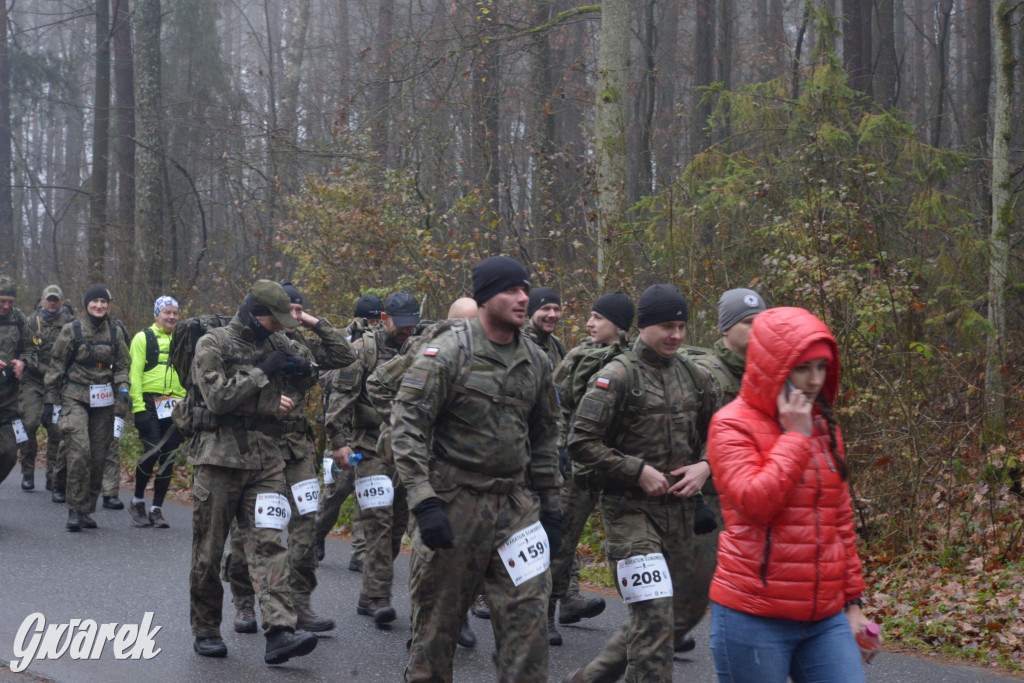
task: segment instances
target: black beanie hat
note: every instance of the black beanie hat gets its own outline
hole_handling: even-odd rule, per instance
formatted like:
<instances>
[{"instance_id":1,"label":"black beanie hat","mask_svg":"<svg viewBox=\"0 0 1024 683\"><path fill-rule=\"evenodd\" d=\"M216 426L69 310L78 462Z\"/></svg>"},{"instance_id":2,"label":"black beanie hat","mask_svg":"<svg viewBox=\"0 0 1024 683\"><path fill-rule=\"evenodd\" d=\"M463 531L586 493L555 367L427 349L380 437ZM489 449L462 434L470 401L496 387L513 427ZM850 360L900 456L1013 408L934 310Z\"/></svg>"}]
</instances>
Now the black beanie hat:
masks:
<instances>
[{"instance_id":1,"label":"black beanie hat","mask_svg":"<svg viewBox=\"0 0 1024 683\"><path fill-rule=\"evenodd\" d=\"M354 317L361 318L376 320L380 319L384 304L380 297L372 294L366 294L358 299L355 306Z\"/></svg>"},{"instance_id":2,"label":"black beanie hat","mask_svg":"<svg viewBox=\"0 0 1024 683\"><path fill-rule=\"evenodd\" d=\"M84 295L84 306L87 307L89 302L95 299L103 299L109 302L111 299L108 289L102 284L94 284L87 289Z\"/></svg>"},{"instance_id":3,"label":"black beanie hat","mask_svg":"<svg viewBox=\"0 0 1024 683\"><path fill-rule=\"evenodd\" d=\"M302 296L295 286L290 282L284 282L280 284L289 297L290 303L293 304L303 305L304 304Z\"/></svg>"},{"instance_id":4,"label":"black beanie hat","mask_svg":"<svg viewBox=\"0 0 1024 683\"><path fill-rule=\"evenodd\" d=\"M599 297L592 306L591 310L605 317L623 331L628 331L632 325L634 314L634 307L628 296L621 292L612 292Z\"/></svg>"},{"instance_id":5,"label":"black beanie hat","mask_svg":"<svg viewBox=\"0 0 1024 683\"><path fill-rule=\"evenodd\" d=\"M688 318L686 301L674 285L666 284L656 284L647 288L640 297L638 308L638 327L642 329L649 326L665 322L676 321L686 322Z\"/></svg>"},{"instance_id":6,"label":"black beanie hat","mask_svg":"<svg viewBox=\"0 0 1024 683\"><path fill-rule=\"evenodd\" d=\"M513 259L502 256L493 256L477 263L472 270L474 298L479 306L483 304L497 294L513 287L522 286L529 290L530 285L527 273L523 266Z\"/></svg>"},{"instance_id":7,"label":"black beanie hat","mask_svg":"<svg viewBox=\"0 0 1024 683\"><path fill-rule=\"evenodd\" d=\"M539 287L530 291L527 312L527 316L530 317L538 310L545 305L550 304L561 304L560 296L554 289L545 286Z\"/></svg>"}]
</instances>

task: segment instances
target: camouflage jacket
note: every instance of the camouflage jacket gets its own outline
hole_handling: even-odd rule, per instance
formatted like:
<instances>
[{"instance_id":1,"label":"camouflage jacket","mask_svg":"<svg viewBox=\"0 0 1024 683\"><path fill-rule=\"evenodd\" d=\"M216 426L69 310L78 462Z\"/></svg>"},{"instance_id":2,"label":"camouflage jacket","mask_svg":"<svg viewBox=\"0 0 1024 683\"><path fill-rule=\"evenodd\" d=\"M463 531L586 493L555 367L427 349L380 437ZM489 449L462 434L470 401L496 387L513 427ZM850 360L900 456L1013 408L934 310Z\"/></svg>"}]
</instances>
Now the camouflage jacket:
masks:
<instances>
[{"instance_id":1,"label":"camouflage jacket","mask_svg":"<svg viewBox=\"0 0 1024 683\"><path fill-rule=\"evenodd\" d=\"M301 377L281 371L270 378L257 367L272 351L279 350L292 355L304 355L299 344L282 334L273 334L262 340L257 340L251 330L242 324L237 314L227 326L212 329L198 340L189 378L196 389L192 396L196 403L197 424L201 424L190 444L188 463L195 465L215 465L240 469L264 469L283 456L282 437L289 428L279 410L281 395L300 396L315 381L315 377Z\"/></svg>"},{"instance_id":2,"label":"camouflage jacket","mask_svg":"<svg viewBox=\"0 0 1024 683\"><path fill-rule=\"evenodd\" d=\"M26 363L26 369L35 364L35 346L24 315L18 308L13 308L7 316L0 318L0 359L9 364L12 360L19 359ZM9 415L0 415L0 420L14 419L17 409L18 389L19 383L11 374L6 382L0 378L0 406L12 405L12 409L3 411L12 413Z\"/></svg>"},{"instance_id":3,"label":"camouflage jacket","mask_svg":"<svg viewBox=\"0 0 1024 683\"><path fill-rule=\"evenodd\" d=\"M739 392L745 367L745 358L726 347L723 339L718 339L708 353L694 356L693 359L712 374L722 394L721 404L725 405L735 399Z\"/></svg>"},{"instance_id":4,"label":"camouflage jacket","mask_svg":"<svg viewBox=\"0 0 1024 683\"><path fill-rule=\"evenodd\" d=\"M463 348L460 335L451 329L422 347L404 374L392 407L391 425L395 464L407 489L410 508L438 494L431 480L432 464L436 459L462 470L488 477L522 478L539 495L543 512L560 509L558 493L561 482L557 461L558 427L559 415L547 357L523 334L517 333L509 366L485 335L478 318L469 322L470 348Z\"/></svg>"},{"instance_id":5,"label":"camouflage jacket","mask_svg":"<svg viewBox=\"0 0 1024 683\"><path fill-rule=\"evenodd\" d=\"M649 465L667 475L670 471L700 460L711 416L720 404L717 386L707 371L678 355L666 360L638 339L632 347L643 388L636 387L629 368L619 359L615 359L594 374L574 415L568 438L568 451L573 460L602 474L610 486L640 490L637 481L643 465ZM627 395L632 391L642 393L642 404L631 407ZM688 361L693 372L685 366Z\"/></svg>"},{"instance_id":6,"label":"camouflage jacket","mask_svg":"<svg viewBox=\"0 0 1024 683\"><path fill-rule=\"evenodd\" d=\"M376 451L383 416L377 411L366 392L366 380L377 366L395 357L400 349L391 336L382 327L362 336L351 344L356 360L336 372L332 386L325 418L325 424L330 447L334 449L347 445L357 451L364 449Z\"/></svg>"},{"instance_id":7,"label":"camouflage jacket","mask_svg":"<svg viewBox=\"0 0 1024 683\"><path fill-rule=\"evenodd\" d=\"M524 328L525 333L548 357L550 361L552 371L562 360L566 354L566 349L562 342L552 334L545 333L537 329L532 323L528 321Z\"/></svg>"},{"instance_id":8,"label":"camouflage jacket","mask_svg":"<svg viewBox=\"0 0 1024 683\"><path fill-rule=\"evenodd\" d=\"M45 377L45 402L57 404L72 400L88 405L90 401L90 385L111 384L116 397L120 390L129 388L130 357L128 347L123 336L108 317L95 326L90 316L86 315L80 319L64 325L52 347L50 360ZM81 326L81 343L75 339L75 326Z\"/></svg>"},{"instance_id":9,"label":"camouflage jacket","mask_svg":"<svg viewBox=\"0 0 1024 683\"><path fill-rule=\"evenodd\" d=\"M52 321L47 321L45 314L39 307L28 316L27 322L36 350L34 361L27 370L24 379L42 384L50 363L53 346L62 329L65 324L72 322L73 316L67 309L62 307L54 316Z\"/></svg>"},{"instance_id":10,"label":"camouflage jacket","mask_svg":"<svg viewBox=\"0 0 1024 683\"><path fill-rule=\"evenodd\" d=\"M308 360L315 362L322 373L349 365L357 359L342 329L336 328L323 317L311 330L317 337L312 339L300 333L297 329L283 334L295 343L299 353ZM306 419L306 393L317 381L317 374L297 381L287 381L285 394L294 401L296 407L283 419L291 428L284 432L284 442L286 446L285 458L298 460L309 456L313 450L312 433Z\"/></svg>"}]
</instances>

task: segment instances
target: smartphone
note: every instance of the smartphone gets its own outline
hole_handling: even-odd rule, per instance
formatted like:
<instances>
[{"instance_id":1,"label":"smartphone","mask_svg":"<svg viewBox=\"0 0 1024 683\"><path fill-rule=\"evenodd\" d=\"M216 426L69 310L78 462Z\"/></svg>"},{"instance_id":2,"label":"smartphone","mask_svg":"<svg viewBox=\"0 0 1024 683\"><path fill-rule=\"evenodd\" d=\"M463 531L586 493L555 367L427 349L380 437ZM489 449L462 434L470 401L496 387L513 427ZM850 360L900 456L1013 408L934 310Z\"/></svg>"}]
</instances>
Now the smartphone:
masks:
<instances>
[{"instance_id":1,"label":"smartphone","mask_svg":"<svg viewBox=\"0 0 1024 683\"><path fill-rule=\"evenodd\" d=\"M788 378L785 381L785 397L788 402L791 392L797 391L796 387L792 383Z\"/></svg>"}]
</instances>

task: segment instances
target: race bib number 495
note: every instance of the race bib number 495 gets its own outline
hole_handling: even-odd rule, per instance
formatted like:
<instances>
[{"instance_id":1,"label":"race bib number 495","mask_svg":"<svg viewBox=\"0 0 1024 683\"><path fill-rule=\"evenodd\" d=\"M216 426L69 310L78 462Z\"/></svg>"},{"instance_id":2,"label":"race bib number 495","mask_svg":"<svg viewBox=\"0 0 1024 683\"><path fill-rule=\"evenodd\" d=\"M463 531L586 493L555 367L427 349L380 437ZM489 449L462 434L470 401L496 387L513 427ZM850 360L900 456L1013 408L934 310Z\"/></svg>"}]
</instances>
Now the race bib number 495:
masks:
<instances>
[{"instance_id":1,"label":"race bib number 495","mask_svg":"<svg viewBox=\"0 0 1024 683\"><path fill-rule=\"evenodd\" d=\"M394 498L394 489L391 479L386 475L373 475L368 477L356 478L355 487L357 498L360 508L364 510L379 507L386 507L392 505Z\"/></svg>"},{"instance_id":2,"label":"race bib number 495","mask_svg":"<svg viewBox=\"0 0 1024 683\"><path fill-rule=\"evenodd\" d=\"M255 527L260 528L271 528L281 530L286 527L291 515L291 510L289 502L284 496L277 493L258 493L255 505Z\"/></svg>"},{"instance_id":3,"label":"race bib number 495","mask_svg":"<svg viewBox=\"0 0 1024 683\"><path fill-rule=\"evenodd\" d=\"M618 587L625 603L629 604L658 598L669 597L673 596L673 589L668 567L663 555L658 552L646 555L639 555L617 561L617 573Z\"/></svg>"},{"instance_id":4,"label":"race bib number 495","mask_svg":"<svg viewBox=\"0 0 1024 683\"><path fill-rule=\"evenodd\" d=\"M538 521L513 535L498 548L498 553L515 586L518 586L548 569L551 560L549 540L542 526Z\"/></svg>"}]
</instances>

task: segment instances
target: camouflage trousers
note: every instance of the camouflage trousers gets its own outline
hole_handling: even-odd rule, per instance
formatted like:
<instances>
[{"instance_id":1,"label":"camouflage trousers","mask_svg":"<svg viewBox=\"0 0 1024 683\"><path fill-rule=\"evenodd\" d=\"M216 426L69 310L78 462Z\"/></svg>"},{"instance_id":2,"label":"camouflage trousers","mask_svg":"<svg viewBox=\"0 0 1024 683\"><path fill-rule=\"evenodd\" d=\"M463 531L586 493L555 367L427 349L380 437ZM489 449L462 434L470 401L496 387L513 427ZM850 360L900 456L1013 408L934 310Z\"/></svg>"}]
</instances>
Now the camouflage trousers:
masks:
<instances>
[{"instance_id":1,"label":"camouflage trousers","mask_svg":"<svg viewBox=\"0 0 1024 683\"><path fill-rule=\"evenodd\" d=\"M98 498L101 492L105 458L113 440L114 407L91 408L85 404L74 400L66 400L62 405L58 422L62 440L61 445L66 461L67 474L66 505L69 510L90 514L95 511Z\"/></svg>"},{"instance_id":2,"label":"camouflage trousers","mask_svg":"<svg viewBox=\"0 0 1024 683\"><path fill-rule=\"evenodd\" d=\"M103 496L114 497L118 496L120 491L121 471L121 447L119 439L114 439L111 444L106 454L103 465L103 472L101 492Z\"/></svg>"},{"instance_id":3,"label":"camouflage trousers","mask_svg":"<svg viewBox=\"0 0 1024 683\"><path fill-rule=\"evenodd\" d=\"M315 511L300 515L293 497L289 493L288 497L291 504L291 517L288 525L287 552L292 604L309 607L311 594L317 585L316 570L318 565L316 557L315 538ZM233 521L231 527L231 538L229 550L224 559L223 568L223 577L230 585L235 608L254 607L255 595L244 548L246 535L238 529L237 523ZM317 478L314 462L311 457L286 460L284 474L288 488L300 482Z\"/></svg>"},{"instance_id":4,"label":"camouflage trousers","mask_svg":"<svg viewBox=\"0 0 1024 683\"><path fill-rule=\"evenodd\" d=\"M551 564L552 586L551 600L555 601L564 597L567 593L579 591L579 577L580 565L576 550L587 521L597 505L600 492L594 492L577 485L570 476L565 482L560 494L563 517L561 528L562 543Z\"/></svg>"},{"instance_id":5,"label":"camouflage trousers","mask_svg":"<svg viewBox=\"0 0 1024 683\"><path fill-rule=\"evenodd\" d=\"M412 636L409 661L405 674L405 681L450 682L457 637L471 603L482 590L491 611L491 622L496 644L496 681L512 683L544 682L548 680L548 647L546 627L546 610L551 584L548 570L515 587L496 549L515 533L539 520L540 506L535 496L522 486L516 486L511 493L485 493L459 486L438 494L447 500L442 504L454 533L454 548L434 551L425 546L417 533L413 534L413 549L410 565L410 593L412 605Z\"/></svg>"},{"instance_id":6,"label":"camouflage trousers","mask_svg":"<svg viewBox=\"0 0 1024 683\"><path fill-rule=\"evenodd\" d=\"M66 483L66 463L61 459L60 432L57 425L50 420L43 422L45 388L41 383L23 378L20 388L21 415L29 440L21 445L21 469L23 475L33 475L38 449L36 435L39 427L43 425L47 434L46 467L46 477L55 484L56 488L64 490Z\"/></svg>"},{"instance_id":7,"label":"camouflage trousers","mask_svg":"<svg viewBox=\"0 0 1024 683\"><path fill-rule=\"evenodd\" d=\"M605 493L600 500L606 534L606 552L612 572L616 573L618 560L651 553L662 553L668 565L673 587L673 597L653 599L629 604L629 620L614 633L600 654L583 668L583 680L589 683L618 681L622 676L627 683L672 682L675 612L684 612L688 592L686 588L694 582L693 503L673 498L660 502L635 500Z\"/></svg>"},{"instance_id":8,"label":"camouflage trousers","mask_svg":"<svg viewBox=\"0 0 1024 683\"><path fill-rule=\"evenodd\" d=\"M401 483L395 467L387 463L371 451L364 449L362 461L354 468L356 480L376 475L383 475L390 478L395 498L390 506L360 509L359 518L365 540L365 562L362 574L362 593L370 598L392 597L393 565L399 553L409 518L405 487Z\"/></svg>"},{"instance_id":9,"label":"camouflage trousers","mask_svg":"<svg viewBox=\"0 0 1024 683\"><path fill-rule=\"evenodd\" d=\"M694 536L694 582L681 588L685 593L682 610L677 611L675 628L677 633L688 633L697 625L706 613L710 603L709 596L710 586L717 563L718 535L725 527L718 494L703 493L703 497L706 505L714 513L718 526L712 533Z\"/></svg>"},{"instance_id":10,"label":"camouflage trousers","mask_svg":"<svg viewBox=\"0 0 1024 683\"><path fill-rule=\"evenodd\" d=\"M327 485L320 499L315 521L316 527L316 542L322 542L337 523L341 507L345 501L354 491L354 468L343 472L334 471L334 481ZM359 517L358 505L356 505L352 533L352 559L363 559L365 548L365 537Z\"/></svg>"},{"instance_id":11,"label":"camouflage trousers","mask_svg":"<svg viewBox=\"0 0 1024 683\"><path fill-rule=\"evenodd\" d=\"M10 422L13 418L0 420L0 482L3 482L13 469L18 462L18 450L19 444L17 444L13 426Z\"/></svg>"},{"instance_id":12,"label":"camouflage trousers","mask_svg":"<svg viewBox=\"0 0 1024 683\"><path fill-rule=\"evenodd\" d=\"M253 584L259 601L264 631L295 627L296 619L290 595L287 551L281 542L281 530L255 527L255 506L258 493L277 493L286 495L283 459L276 459L264 470L246 470L210 465L196 465L193 479L193 540L189 588L191 630L195 637L219 637L224 592L219 573L224 548L232 521L236 522L244 541L243 546Z\"/></svg>"}]
</instances>

